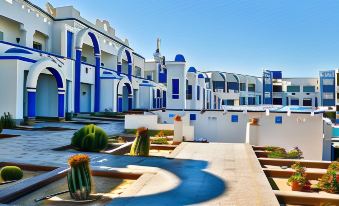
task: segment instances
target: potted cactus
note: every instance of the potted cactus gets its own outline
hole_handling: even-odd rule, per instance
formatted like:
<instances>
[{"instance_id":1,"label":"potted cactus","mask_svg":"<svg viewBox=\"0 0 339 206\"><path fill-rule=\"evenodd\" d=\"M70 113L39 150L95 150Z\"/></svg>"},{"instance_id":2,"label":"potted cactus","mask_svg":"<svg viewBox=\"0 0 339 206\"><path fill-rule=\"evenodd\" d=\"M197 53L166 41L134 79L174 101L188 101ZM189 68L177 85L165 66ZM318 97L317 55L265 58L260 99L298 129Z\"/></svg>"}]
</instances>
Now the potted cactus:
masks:
<instances>
[{"instance_id":1,"label":"potted cactus","mask_svg":"<svg viewBox=\"0 0 339 206\"><path fill-rule=\"evenodd\" d=\"M71 145L75 148L81 151L98 152L106 148L108 143L108 139L107 135L103 129L93 124L91 124L85 126L73 134Z\"/></svg>"},{"instance_id":2,"label":"potted cactus","mask_svg":"<svg viewBox=\"0 0 339 206\"><path fill-rule=\"evenodd\" d=\"M135 156L149 156L150 144L150 138L148 134L148 129L144 127L142 127L137 129L136 137L131 147L130 154L130 155Z\"/></svg>"},{"instance_id":3,"label":"potted cactus","mask_svg":"<svg viewBox=\"0 0 339 206\"><path fill-rule=\"evenodd\" d=\"M78 201L83 200L89 200L92 187L91 178L90 166L89 165L90 160L88 156L83 154L78 154L69 158L68 163L70 167L70 169L67 174L68 186L71 198Z\"/></svg>"}]
</instances>

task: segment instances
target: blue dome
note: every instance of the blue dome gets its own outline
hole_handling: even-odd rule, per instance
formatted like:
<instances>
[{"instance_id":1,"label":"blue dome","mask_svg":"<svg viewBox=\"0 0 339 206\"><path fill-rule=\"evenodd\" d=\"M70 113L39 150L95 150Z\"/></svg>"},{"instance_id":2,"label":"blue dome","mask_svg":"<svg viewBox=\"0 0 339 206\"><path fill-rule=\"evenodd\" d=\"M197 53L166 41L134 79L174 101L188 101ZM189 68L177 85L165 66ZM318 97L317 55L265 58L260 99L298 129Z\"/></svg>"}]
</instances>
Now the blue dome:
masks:
<instances>
[{"instance_id":1,"label":"blue dome","mask_svg":"<svg viewBox=\"0 0 339 206\"><path fill-rule=\"evenodd\" d=\"M181 54L177 54L175 57L175 61L178 62L186 62L184 56Z\"/></svg>"},{"instance_id":2,"label":"blue dome","mask_svg":"<svg viewBox=\"0 0 339 206\"><path fill-rule=\"evenodd\" d=\"M28 54L33 54L31 52L24 49L18 48L11 48L7 50L6 49L5 53L13 53Z\"/></svg>"},{"instance_id":3,"label":"blue dome","mask_svg":"<svg viewBox=\"0 0 339 206\"><path fill-rule=\"evenodd\" d=\"M196 73L197 71L194 67L190 67L187 72L189 72Z\"/></svg>"},{"instance_id":4,"label":"blue dome","mask_svg":"<svg viewBox=\"0 0 339 206\"><path fill-rule=\"evenodd\" d=\"M199 78L204 79L205 78L203 74L199 74L198 77Z\"/></svg>"}]
</instances>

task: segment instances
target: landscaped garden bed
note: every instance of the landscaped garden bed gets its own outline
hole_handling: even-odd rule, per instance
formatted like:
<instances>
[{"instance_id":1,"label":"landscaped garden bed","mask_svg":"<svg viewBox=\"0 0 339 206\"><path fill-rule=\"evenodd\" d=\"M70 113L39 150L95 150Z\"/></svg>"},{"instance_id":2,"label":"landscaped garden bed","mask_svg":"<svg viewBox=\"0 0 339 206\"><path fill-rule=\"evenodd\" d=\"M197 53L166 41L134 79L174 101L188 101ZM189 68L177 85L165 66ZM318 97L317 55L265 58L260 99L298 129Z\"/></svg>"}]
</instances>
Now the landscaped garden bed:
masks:
<instances>
[{"instance_id":1,"label":"landscaped garden bed","mask_svg":"<svg viewBox=\"0 0 339 206\"><path fill-rule=\"evenodd\" d=\"M35 172L35 169L47 170L45 174L41 174L39 173L35 176L31 174L32 178L25 181L18 182L18 185L11 185L1 190L0 197L0 203L4 203L12 205L58 205L62 206L69 205L105 205L120 195L128 189L142 174L137 172L129 171L109 170L92 170L89 164L90 160L88 156L80 154L72 156L68 161L70 168L64 168L44 167L32 165L26 165L25 169ZM2 163L1 166L8 164Z\"/></svg>"},{"instance_id":2,"label":"landscaped garden bed","mask_svg":"<svg viewBox=\"0 0 339 206\"><path fill-rule=\"evenodd\" d=\"M286 152L286 150L279 147L258 147L254 146L253 148L273 190L281 204L294 205L339 205L339 163L336 162L297 160L302 158L302 152L298 149L293 149L296 151ZM292 153L294 158L289 158Z\"/></svg>"},{"instance_id":3,"label":"landscaped garden bed","mask_svg":"<svg viewBox=\"0 0 339 206\"><path fill-rule=\"evenodd\" d=\"M92 124L85 126L76 132L75 132L72 138L71 144L60 147L53 149L56 151L66 151L64 150L72 151L70 150L76 151L91 152L106 153L116 155L148 156L160 156L167 157L178 146L173 144L172 138L168 138L163 131L158 132L156 136L152 137L148 134L154 134L154 132L150 132L145 127L143 132L138 130L136 135L128 141L124 138L120 136L108 137L103 129L95 125Z\"/></svg>"}]
</instances>

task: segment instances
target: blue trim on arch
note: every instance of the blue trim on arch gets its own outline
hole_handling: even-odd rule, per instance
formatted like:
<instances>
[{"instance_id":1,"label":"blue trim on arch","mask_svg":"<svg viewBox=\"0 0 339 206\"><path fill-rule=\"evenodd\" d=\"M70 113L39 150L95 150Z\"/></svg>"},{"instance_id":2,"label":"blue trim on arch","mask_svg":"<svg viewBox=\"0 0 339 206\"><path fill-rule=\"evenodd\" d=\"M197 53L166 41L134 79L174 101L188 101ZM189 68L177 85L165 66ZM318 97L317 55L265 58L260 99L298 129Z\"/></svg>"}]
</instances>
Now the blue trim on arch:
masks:
<instances>
[{"instance_id":1,"label":"blue trim on arch","mask_svg":"<svg viewBox=\"0 0 339 206\"><path fill-rule=\"evenodd\" d=\"M130 81L131 81L132 77L132 71L133 73L132 68L132 59L131 55L129 51L125 49L126 57L127 55L128 65L128 73L127 75Z\"/></svg>"},{"instance_id":2,"label":"blue trim on arch","mask_svg":"<svg viewBox=\"0 0 339 206\"><path fill-rule=\"evenodd\" d=\"M122 72L122 64L120 63L118 63L117 68L117 73L119 76Z\"/></svg>"},{"instance_id":3,"label":"blue trim on arch","mask_svg":"<svg viewBox=\"0 0 339 206\"><path fill-rule=\"evenodd\" d=\"M99 45L98 40L95 35L94 33L90 32L88 32L88 36L89 35L91 39L93 44L94 54L100 54L100 49Z\"/></svg>"},{"instance_id":4,"label":"blue trim on arch","mask_svg":"<svg viewBox=\"0 0 339 206\"><path fill-rule=\"evenodd\" d=\"M118 102L117 100L118 106L118 112L122 112L122 107L123 101L122 97L118 97Z\"/></svg>"},{"instance_id":5,"label":"blue trim on arch","mask_svg":"<svg viewBox=\"0 0 339 206\"><path fill-rule=\"evenodd\" d=\"M65 116L65 109L64 105L65 101L65 95L63 94L58 94L58 117L60 118L64 118Z\"/></svg>"},{"instance_id":6,"label":"blue trim on arch","mask_svg":"<svg viewBox=\"0 0 339 206\"><path fill-rule=\"evenodd\" d=\"M36 92L31 92L29 91L27 92L28 96L28 118L35 118L36 115L36 111L35 107L36 103Z\"/></svg>"},{"instance_id":7,"label":"blue trim on arch","mask_svg":"<svg viewBox=\"0 0 339 206\"><path fill-rule=\"evenodd\" d=\"M96 56L95 59L96 59L95 74L95 85L94 104L94 112L99 112L100 110L100 87L101 89L100 80L100 61L101 61L99 56Z\"/></svg>"},{"instance_id":8,"label":"blue trim on arch","mask_svg":"<svg viewBox=\"0 0 339 206\"><path fill-rule=\"evenodd\" d=\"M80 84L81 66L81 59L82 51L80 50L76 50L76 54L75 69L74 89L74 111L75 113L79 113L80 111Z\"/></svg>"},{"instance_id":9,"label":"blue trim on arch","mask_svg":"<svg viewBox=\"0 0 339 206\"><path fill-rule=\"evenodd\" d=\"M50 71L55 78L56 80L58 89L63 88L64 88L64 87L61 75L59 73L56 69L50 67L46 68Z\"/></svg>"}]
</instances>

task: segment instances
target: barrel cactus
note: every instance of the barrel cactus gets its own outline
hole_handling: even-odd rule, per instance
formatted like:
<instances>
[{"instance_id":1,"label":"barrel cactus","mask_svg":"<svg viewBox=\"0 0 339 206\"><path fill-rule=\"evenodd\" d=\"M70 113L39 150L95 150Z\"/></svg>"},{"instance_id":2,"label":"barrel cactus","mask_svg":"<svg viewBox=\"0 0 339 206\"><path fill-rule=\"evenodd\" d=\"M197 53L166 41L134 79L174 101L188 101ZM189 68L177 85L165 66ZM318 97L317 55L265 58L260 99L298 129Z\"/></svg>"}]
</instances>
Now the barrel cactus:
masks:
<instances>
[{"instance_id":1,"label":"barrel cactus","mask_svg":"<svg viewBox=\"0 0 339 206\"><path fill-rule=\"evenodd\" d=\"M143 127L137 129L136 137L133 143L130 151L130 155L135 156L147 156L149 155L150 145L150 139L148 133L148 129Z\"/></svg>"},{"instance_id":2,"label":"barrel cactus","mask_svg":"<svg viewBox=\"0 0 339 206\"><path fill-rule=\"evenodd\" d=\"M91 178L90 166L89 165L90 160L88 156L83 154L78 154L69 158L68 163L70 167L70 169L67 174L67 176L68 186L71 198L77 200L87 200L89 199L92 187Z\"/></svg>"},{"instance_id":3,"label":"barrel cactus","mask_svg":"<svg viewBox=\"0 0 339 206\"><path fill-rule=\"evenodd\" d=\"M15 166L5 166L0 170L0 174L1 178L5 181L10 181L19 180L23 178L23 172L19 167Z\"/></svg>"},{"instance_id":4,"label":"barrel cactus","mask_svg":"<svg viewBox=\"0 0 339 206\"><path fill-rule=\"evenodd\" d=\"M71 145L76 148L82 151L98 152L106 148L106 147L108 143L108 139L107 135L104 131L104 130L97 126L93 124L92 124L85 126L73 134Z\"/></svg>"}]
</instances>

